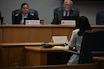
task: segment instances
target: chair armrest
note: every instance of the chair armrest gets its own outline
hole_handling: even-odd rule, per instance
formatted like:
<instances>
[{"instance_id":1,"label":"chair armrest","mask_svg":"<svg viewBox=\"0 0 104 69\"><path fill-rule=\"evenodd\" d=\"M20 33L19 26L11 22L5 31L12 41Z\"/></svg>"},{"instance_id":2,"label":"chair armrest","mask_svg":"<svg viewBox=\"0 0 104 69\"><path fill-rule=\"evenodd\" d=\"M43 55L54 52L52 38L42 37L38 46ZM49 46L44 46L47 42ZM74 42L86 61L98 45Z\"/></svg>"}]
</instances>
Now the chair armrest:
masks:
<instances>
[{"instance_id":1,"label":"chair armrest","mask_svg":"<svg viewBox=\"0 0 104 69\"><path fill-rule=\"evenodd\" d=\"M75 51L69 50L64 50L65 53L70 53L78 55L79 55L81 54Z\"/></svg>"},{"instance_id":2,"label":"chair armrest","mask_svg":"<svg viewBox=\"0 0 104 69\"><path fill-rule=\"evenodd\" d=\"M104 51L93 51L91 52L93 56L104 56Z\"/></svg>"}]
</instances>

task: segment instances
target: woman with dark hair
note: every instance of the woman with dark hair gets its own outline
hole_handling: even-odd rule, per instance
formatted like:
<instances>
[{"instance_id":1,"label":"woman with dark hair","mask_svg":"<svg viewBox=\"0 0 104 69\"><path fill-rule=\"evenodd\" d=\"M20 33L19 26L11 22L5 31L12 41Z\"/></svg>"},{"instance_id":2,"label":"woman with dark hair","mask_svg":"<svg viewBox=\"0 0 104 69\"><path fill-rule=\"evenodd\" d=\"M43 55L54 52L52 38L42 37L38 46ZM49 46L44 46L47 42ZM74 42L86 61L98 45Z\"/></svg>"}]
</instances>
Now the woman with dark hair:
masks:
<instances>
[{"instance_id":1,"label":"woman with dark hair","mask_svg":"<svg viewBox=\"0 0 104 69\"><path fill-rule=\"evenodd\" d=\"M84 30L91 30L91 29L88 18L84 16L82 16L78 18L77 21L76 25L75 30L72 31L72 35L68 45L70 50L74 50L75 51L80 52L81 44L84 32L86 31ZM67 64L68 65L73 64L77 64L78 62L79 56L75 54L73 54Z\"/></svg>"},{"instance_id":2,"label":"woman with dark hair","mask_svg":"<svg viewBox=\"0 0 104 69\"><path fill-rule=\"evenodd\" d=\"M36 10L32 10L32 8L30 12L29 5L26 3L22 3L21 6L20 10L22 10L20 12L15 14L13 20L13 24L24 24L24 19L26 18L35 19L39 19L38 15L38 11Z\"/></svg>"}]
</instances>

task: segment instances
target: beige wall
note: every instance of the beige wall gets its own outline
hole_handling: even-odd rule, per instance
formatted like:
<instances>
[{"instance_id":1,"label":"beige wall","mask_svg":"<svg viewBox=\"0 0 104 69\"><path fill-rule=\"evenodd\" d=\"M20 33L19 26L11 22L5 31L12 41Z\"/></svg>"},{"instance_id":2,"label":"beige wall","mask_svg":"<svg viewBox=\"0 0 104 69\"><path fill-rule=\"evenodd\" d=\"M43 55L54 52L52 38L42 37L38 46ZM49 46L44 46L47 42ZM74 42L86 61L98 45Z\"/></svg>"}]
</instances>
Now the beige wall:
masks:
<instances>
[{"instance_id":1,"label":"beige wall","mask_svg":"<svg viewBox=\"0 0 104 69\"><path fill-rule=\"evenodd\" d=\"M2 13L2 15L4 18L4 22L7 23L11 23L12 22L11 18L11 14L12 10L19 8L20 8L21 3L26 2L30 5L30 9L31 8L38 10L40 19L44 19L45 21L45 23L51 23L51 22L53 18L53 9L62 5L62 0L0 0L0 9ZM74 0L74 5L79 7L80 11L80 15L83 15L88 17L90 21L91 24L95 24L95 17L97 12L103 10L104 8L104 1L82 1Z\"/></svg>"}]
</instances>

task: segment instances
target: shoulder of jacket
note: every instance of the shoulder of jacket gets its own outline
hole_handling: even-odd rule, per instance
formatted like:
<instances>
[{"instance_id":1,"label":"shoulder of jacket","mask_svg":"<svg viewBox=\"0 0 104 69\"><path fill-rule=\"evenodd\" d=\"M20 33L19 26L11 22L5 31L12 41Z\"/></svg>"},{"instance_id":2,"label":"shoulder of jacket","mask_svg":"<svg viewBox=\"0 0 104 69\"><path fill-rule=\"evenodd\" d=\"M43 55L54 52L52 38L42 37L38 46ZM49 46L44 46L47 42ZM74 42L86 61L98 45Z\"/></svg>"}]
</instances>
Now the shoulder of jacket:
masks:
<instances>
[{"instance_id":1,"label":"shoulder of jacket","mask_svg":"<svg viewBox=\"0 0 104 69\"><path fill-rule=\"evenodd\" d=\"M58 7L53 10L55 10L59 11L63 9L63 7Z\"/></svg>"},{"instance_id":2,"label":"shoulder of jacket","mask_svg":"<svg viewBox=\"0 0 104 69\"><path fill-rule=\"evenodd\" d=\"M80 29L77 29L73 30L73 33L77 33L79 30Z\"/></svg>"},{"instance_id":3,"label":"shoulder of jacket","mask_svg":"<svg viewBox=\"0 0 104 69\"><path fill-rule=\"evenodd\" d=\"M16 13L15 15L16 17L19 16L19 13Z\"/></svg>"},{"instance_id":4,"label":"shoulder of jacket","mask_svg":"<svg viewBox=\"0 0 104 69\"><path fill-rule=\"evenodd\" d=\"M79 8L75 6L72 6L71 10L79 10Z\"/></svg>"},{"instance_id":5,"label":"shoulder of jacket","mask_svg":"<svg viewBox=\"0 0 104 69\"><path fill-rule=\"evenodd\" d=\"M30 15L32 16L36 15L34 13L30 12Z\"/></svg>"}]
</instances>

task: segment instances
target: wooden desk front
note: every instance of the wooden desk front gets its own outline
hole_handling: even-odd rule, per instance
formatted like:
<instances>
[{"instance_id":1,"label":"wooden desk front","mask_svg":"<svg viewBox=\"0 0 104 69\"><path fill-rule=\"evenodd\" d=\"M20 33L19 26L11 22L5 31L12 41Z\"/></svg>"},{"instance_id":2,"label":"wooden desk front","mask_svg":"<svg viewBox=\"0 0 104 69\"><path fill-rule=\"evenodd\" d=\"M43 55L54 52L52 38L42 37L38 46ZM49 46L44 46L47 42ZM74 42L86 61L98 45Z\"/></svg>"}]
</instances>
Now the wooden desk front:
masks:
<instances>
[{"instance_id":1,"label":"wooden desk front","mask_svg":"<svg viewBox=\"0 0 104 69\"><path fill-rule=\"evenodd\" d=\"M104 56L95 56L94 58L93 56L93 60L96 62L98 62L102 63L103 62L104 64Z\"/></svg>"},{"instance_id":2,"label":"wooden desk front","mask_svg":"<svg viewBox=\"0 0 104 69\"><path fill-rule=\"evenodd\" d=\"M1 44L0 55L0 67L13 67L17 64L19 64L21 66L28 66L32 64L33 63L35 65L42 65L47 64L47 53L50 52L56 52L57 54L57 50L59 53L60 50L64 50L62 49L61 49L53 48L55 49L51 48L47 49L39 47L36 46L42 46L40 45L44 43L3 43ZM59 45L63 45L63 43L50 43L48 44L57 45L55 46ZM36 62L33 62L34 60ZM31 58L33 59L28 59ZM26 45L26 49L25 47ZM30 62L31 60L32 62Z\"/></svg>"},{"instance_id":3,"label":"wooden desk front","mask_svg":"<svg viewBox=\"0 0 104 69\"><path fill-rule=\"evenodd\" d=\"M60 64L64 62L60 62L66 60L64 59L65 60L61 59L66 56L63 56L66 54L62 54L63 52L61 51L69 49L67 48L69 47L57 46L56 46L52 48L43 48L39 46L37 47L25 47L26 53L26 66L34 66L47 65L51 64L54 65L58 63ZM49 61L48 62L48 60L49 60Z\"/></svg>"},{"instance_id":4,"label":"wooden desk front","mask_svg":"<svg viewBox=\"0 0 104 69\"><path fill-rule=\"evenodd\" d=\"M52 36L56 35L60 36L58 35L63 35L68 36L69 41L70 39L70 38L72 31L74 28L74 26L70 25L72 26L68 25L34 25L36 26L30 25L13 25L9 24L11 25L0 25L0 43L18 43L33 42L51 42L51 40ZM104 25L92 25L92 28L95 29L104 29Z\"/></svg>"}]
</instances>

